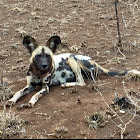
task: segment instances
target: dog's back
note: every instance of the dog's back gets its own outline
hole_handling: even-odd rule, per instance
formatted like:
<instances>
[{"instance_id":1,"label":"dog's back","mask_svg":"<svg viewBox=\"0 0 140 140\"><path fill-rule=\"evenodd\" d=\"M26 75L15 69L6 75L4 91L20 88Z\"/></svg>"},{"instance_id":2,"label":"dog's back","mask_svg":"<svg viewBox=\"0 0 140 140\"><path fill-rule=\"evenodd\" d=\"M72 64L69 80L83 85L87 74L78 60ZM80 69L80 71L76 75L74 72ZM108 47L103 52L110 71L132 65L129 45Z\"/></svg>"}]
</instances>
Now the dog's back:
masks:
<instances>
[{"instance_id":1,"label":"dog's back","mask_svg":"<svg viewBox=\"0 0 140 140\"><path fill-rule=\"evenodd\" d=\"M82 75L84 79L87 79L92 78L92 75L95 75L95 69L97 66L97 65L90 57L83 55L67 53L62 54L54 55L53 58L54 63L55 67L54 74L53 72L51 83L50 81L50 86L59 85L69 82L76 82L76 77L71 67L68 63L69 62L67 62L69 58L74 58L74 59L78 64L79 65L80 65ZM100 71L104 71L105 72L106 70L98 66L98 70ZM74 67L76 67L75 65Z\"/></svg>"}]
</instances>

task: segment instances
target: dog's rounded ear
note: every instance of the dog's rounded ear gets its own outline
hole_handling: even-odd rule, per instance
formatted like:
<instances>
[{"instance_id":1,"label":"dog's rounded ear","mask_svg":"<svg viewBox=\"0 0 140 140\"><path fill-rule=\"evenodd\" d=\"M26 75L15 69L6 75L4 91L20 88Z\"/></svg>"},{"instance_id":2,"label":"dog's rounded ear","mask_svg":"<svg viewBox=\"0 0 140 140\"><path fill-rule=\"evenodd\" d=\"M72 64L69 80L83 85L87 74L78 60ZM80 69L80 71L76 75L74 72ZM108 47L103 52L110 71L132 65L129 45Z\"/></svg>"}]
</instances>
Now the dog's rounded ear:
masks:
<instances>
[{"instance_id":1,"label":"dog's rounded ear","mask_svg":"<svg viewBox=\"0 0 140 140\"><path fill-rule=\"evenodd\" d=\"M24 37L23 40L23 44L30 54L31 53L38 47L38 44L36 40L32 37L28 35Z\"/></svg>"},{"instance_id":2,"label":"dog's rounded ear","mask_svg":"<svg viewBox=\"0 0 140 140\"><path fill-rule=\"evenodd\" d=\"M53 36L47 41L46 46L50 48L54 54L55 50L56 51L58 45L61 44L61 40L59 36L55 35Z\"/></svg>"}]
</instances>

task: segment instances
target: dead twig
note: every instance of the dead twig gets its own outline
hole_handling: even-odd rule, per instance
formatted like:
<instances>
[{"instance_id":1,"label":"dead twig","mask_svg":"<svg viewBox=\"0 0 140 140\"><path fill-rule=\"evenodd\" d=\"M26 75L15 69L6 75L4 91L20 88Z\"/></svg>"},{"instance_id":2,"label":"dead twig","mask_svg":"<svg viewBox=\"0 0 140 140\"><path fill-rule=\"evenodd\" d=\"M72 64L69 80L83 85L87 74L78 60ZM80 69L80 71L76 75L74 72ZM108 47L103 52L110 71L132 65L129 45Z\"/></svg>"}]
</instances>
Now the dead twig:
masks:
<instances>
[{"instance_id":1,"label":"dead twig","mask_svg":"<svg viewBox=\"0 0 140 140\"><path fill-rule=\"evenodd\" d=\"M118 13L118 6L119 0L115 0L115 5L116 17L117 23L118 37L118 47L121 46L122 46L122 42L120 30L119 18Z\"/></svg>"}]
</instances>

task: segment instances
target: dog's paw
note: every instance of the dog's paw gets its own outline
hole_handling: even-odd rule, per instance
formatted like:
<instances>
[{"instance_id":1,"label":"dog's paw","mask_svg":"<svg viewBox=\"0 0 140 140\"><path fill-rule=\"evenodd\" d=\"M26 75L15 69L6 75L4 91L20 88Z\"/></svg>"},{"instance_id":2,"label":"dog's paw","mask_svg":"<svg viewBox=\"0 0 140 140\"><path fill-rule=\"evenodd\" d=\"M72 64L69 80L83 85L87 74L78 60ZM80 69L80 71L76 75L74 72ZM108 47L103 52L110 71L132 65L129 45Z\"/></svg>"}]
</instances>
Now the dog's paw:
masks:
<instances>
[{"instance_id":1,"label":"dog's paw","mask_svg":"<svg viewBox=\"0 0 140 140\"><path fill-rule=\"evenodd\" d=\"M74 82L72 83L66 83L59 85L64 88L67 87L73 87L77 85L80 85Z\"/></svg>"},{"instance_id":2,"label":"dog's paw","mask_svg":"<svg viewBox=\"0 0 140 140\"><path fill-rule=\"evenodd\" d=\"M28 103L28 107L32 108L33 106L34 108L34 104L30 102Z\"/></svg>"},{"instance_id":3,"label":"dog's paw","mask_svg":"<svg viewBox=\"0 0 140 140\"><path fill-rule=\"evenodd\" d=\"M24 103L26 104L21 104L15 107L19 110L23 108L32 108L33 107L32 104L28 103Z\"/></svg>"},{"instance_id":4,"label":"dog's paw","mask_svg":"<svg viewBox=\"0 0 140 140\"><path fill-rule=\"evenodd\" d=\"M7 100L9 101L6 101L6 106L8 107L12 106L16 104L17 103L11 100Z\"/></svg>"},{"instance_id":5,"label":"dog's paw","mask_svg":"<svg viewBox=\"0 0 140 140\"><path fill-rule=\"evenodd\" d=\"M64 88L66 87L66 84L61 84L60 86Z\"/></svg>"}]
</instances>

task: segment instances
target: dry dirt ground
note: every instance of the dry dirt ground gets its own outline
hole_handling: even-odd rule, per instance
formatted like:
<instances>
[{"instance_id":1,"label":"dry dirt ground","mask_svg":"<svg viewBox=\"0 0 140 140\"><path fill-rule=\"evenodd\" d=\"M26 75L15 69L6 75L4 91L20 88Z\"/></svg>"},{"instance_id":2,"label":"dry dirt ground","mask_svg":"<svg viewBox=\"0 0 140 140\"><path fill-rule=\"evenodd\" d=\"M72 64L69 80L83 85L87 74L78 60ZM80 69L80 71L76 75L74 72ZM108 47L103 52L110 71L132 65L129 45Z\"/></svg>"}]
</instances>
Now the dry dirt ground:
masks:
<instances>
[{"instance_id":1,"label":"dry dirt ground","mask_svg":"<svg viewBox=\"0 0 140 140\"><path fill-rule=\"evenodd\" d=\"M118 39L114 3L110 0L0 0L0 68L1 72L0 75L3 76L3 80L8 86L12 93L14 93L26 85L26 72L28 65L29 55L22 44L22 37L27 34L33 36L40 44L44 44L51 35L55 34L60 35L65 46L59 48L56 53L70 52L74 53L85 54L93 58L98 63L104 67L113 71L117 70L132 69L136 69L140 70L140 59L139 55L140 47L140 0L121 0L118 7L119 9L120 27L123 44L123 54L117 53L114 49ZM118 113L118 116L110 119L104 126L95 130L89 127L86 122L86 117L94 115L97 111L109 109L106 104L110 104L113 100L116 94L126 97L126 93L122 82L125 77L115 77L99 76L96 81L99 92L95 91L93 84L90 80L86 81L86 86L82 87L73 87L64 89L60 87L53 87L50 89L50 93L42 97L35 106L34 108L29 108L18 110L15 105L11 109L17 116L28 122L25 126L25 132L17 134L5 138L49 138L90 139L108 139L112 139L120 138L121 129L119 127L123 126L128 123L124 133L124 138L129 138L140 139L140 115L137 113L134 119L129 124L129 122L134 116L134 112L130 112L130 111ZM140 83L137 81L126 81L125 84L126 89L140 92ZM21 98L17 103L19 105L28 101L34 93ZM3 104L0 105L1 113L3 110ZM118 117L119 115L123 122L122 123ZM6 111L10 111L8 107Z\"/></svg>"}]
</instances>

